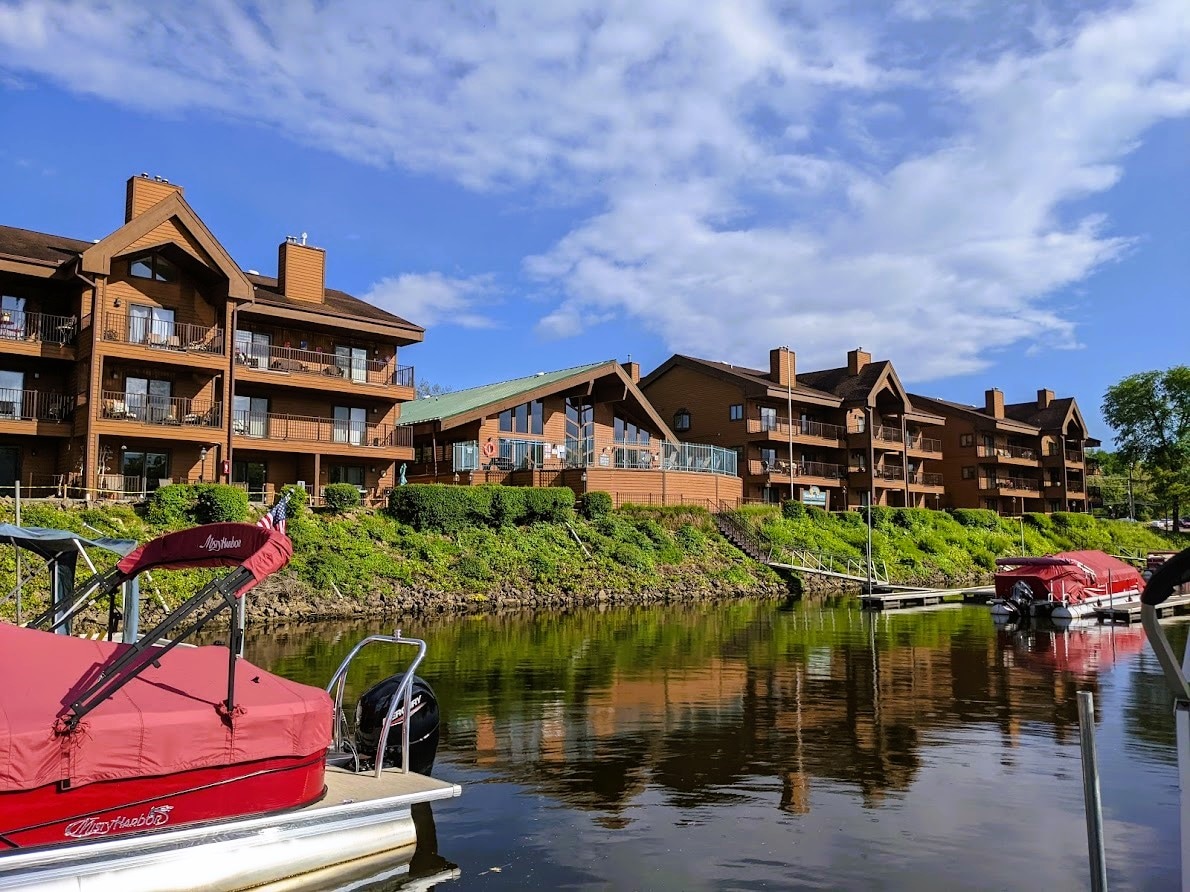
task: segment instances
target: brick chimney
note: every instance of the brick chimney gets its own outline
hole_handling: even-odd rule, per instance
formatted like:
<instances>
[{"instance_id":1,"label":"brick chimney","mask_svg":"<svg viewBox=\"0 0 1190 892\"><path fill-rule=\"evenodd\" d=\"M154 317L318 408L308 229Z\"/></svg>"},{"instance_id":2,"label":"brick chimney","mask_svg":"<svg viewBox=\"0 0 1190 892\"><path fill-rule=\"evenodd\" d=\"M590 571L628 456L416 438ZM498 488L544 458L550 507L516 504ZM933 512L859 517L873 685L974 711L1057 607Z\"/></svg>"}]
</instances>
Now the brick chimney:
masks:
<instances>
[{"instance_id":1,"label":"brick chimney","mask_svg":"<svg viewBox=\"0 0 1190 892\"><path fill-rule=\"evenodd\" d=\"M633 383L639 383L641 377L640 370L640 363L629 361L621 365Z\"/></svg>"},{"instance_id":2,"label":"brick chimney","mask_svg":"<svg viewBox=\"0 0 1190 892\"><path fill-rule=\"evenodd\" d=\"M997 389L990 389L985 392L985 414L995 418L1001 419L1005 417L1004 405L1005 406L1003 393Z\"/></svg>"},{"instance_id":3,"label":"brick chimney","mask_svg":"<svg viewBox=\"0 0 1190 892\"><path fill-rule=\"evenodd\" d=\"M125 219L126 223L173 193L184 193L182 188L161 177L151 177L147 172L128 178L126 189L126 206Z\"/></svg>"},{"instance_id":4,"label":"brick chimney","mask_svg":"<svg viewBox=\"0 0 1190 892\"><path fill-rule=\"evenodd\" d=\"M291 236L279 245L278 262L278 286L286 297L296 300L322 304L325 299L325 250L305 244L305 233L299 238Z\"/></svg>"},{"instance_id":5,"label":"brick chimney","mask_svg":"<svg viewBox=\"0 0 1190 892\"><path fill-rule=\"evenodd\" d=\"M782 387L796 387L796 354L787 347L783 346L770 350L770 379L776 384Z\"/></svg>"},{"instance_id":6,"label":"brick chimney","mask_svg":"<svg viewBox=\"0 0 1190 892\"><path fill-rule=\"evenodd\" d=\"M1047 409L1056 397L1053 391L1046 389L1041 389L1037 391L1037 406L1039 410Z\"/></svg>"},{"instance_id":7,"label":"brick chimney","mask_svg":"<svg viewBox=\"0 0 1190 892\"><path fill-rule=\"evenodd\" d=\"M848 360L848 371L851 376L857 376L871 361L871 354L864 351L861 347L848 352L847 356Z\"/></svg>"}]
</instances>

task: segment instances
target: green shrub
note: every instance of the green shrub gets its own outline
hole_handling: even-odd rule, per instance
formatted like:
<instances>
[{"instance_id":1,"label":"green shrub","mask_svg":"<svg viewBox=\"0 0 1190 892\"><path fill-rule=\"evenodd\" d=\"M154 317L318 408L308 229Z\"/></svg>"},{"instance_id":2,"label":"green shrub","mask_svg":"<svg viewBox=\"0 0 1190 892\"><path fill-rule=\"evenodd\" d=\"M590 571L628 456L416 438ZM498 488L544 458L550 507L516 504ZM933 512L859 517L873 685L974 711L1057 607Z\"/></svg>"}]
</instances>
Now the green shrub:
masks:
<instances>
[{"instance_id":1,"label":"green shrub","mask_svg":"<svg viewBox=\"0 0 1190 892\"><path fill-rule=\"evenodd\" d=\"M491 579L493 575L492 570L487 560L477 554L464 554L459 557L454 566L455 572L463 578L478 581L486 581Z\"/></svg>"},{"instance_id":2,"label":"green shrub","mask_svg":"<svg viewBox=\"0 0 1190 892\"><path fill-rule=\"evenodd\" d=\"M692 524L686 523L679 527L675 534L675 539L678 545L688 554L700 554L705 550L706 542L706 537L703 532Z\"/></svg>"},{"instance_id":3,"label":"green shrub","mask_svg":"<svg viewBox=\"0 0 1190 892\"><path fill-rule=\"evenodd\" d=\"M182 484L171 484L157 488L149 497L145 518L151 525L166 527L181 527L193 522L197 495L193 486Z\"/></svg>"},{"instance_id":4,"label":"green shrub","mask_svg":"<svg viewBox=\"0 0 1190 892\"><path fill-rule=\"evenodd\" d=\"M616 542L612 547L610 555L613 561L622 566L641 571L647 571L653 569L653 559L646 551L637 545L627 542Z\"/></svg>"},{"instance_id":5,"label":"green shrub","mask_svg":"<svg viewBox=\"0 0 1190 892\"><path fill-rule=\"evenodd\" d=\"M494 526L514 526L523 519L526 513L525 498L525 489L518 487L499 486L492 489L491 497L490 520Z\"/></svg>"},{"instance_id":6,"label":"green shrub","mask_svg":"<svg viewBox=\"0 0 1190 892\"><path fill-rule=\"evenodd\" d=\"M593 491L585 494L582 501L582 512L584 517L591 520L608 515L613 511L613 500L609 493L602 491Z\"/></svg>"},{"instance_id":7,"label":"green shrub","mask_svg":"<svg viewBox=\"0 0 1190 892\"><path fill-rule=\"evenodd\" d=\"M333 483L326 486L323 491L323 497L326 508L333 514L343 514L359 505L361 501L361 497L357 487L348 483Z\"/></svg>"},{"instance_id":8,"label":"green shrub","mask_svg":"<svg viewBox=\"0 0 1190 892\"><path fill-rule=\"evenodd\" d=\"M988 509L973 509L957 508L951 512L957 522L966 527L993 530L998 529L1000 522L999 516L995 511Z\"/></svg>"},{"instance_id":9,"label":"green shrub","mask_svg":"<svg viewBox=\"0 0 1190 892\"><path fill-rule=\"evenodd\" d=\"M573 490L565 487L543 488L535 488L524 489L525 521L529 523L537 522L560 523L570 520L573 515L575 500Z\"/></svg>"},{"instance_id":10,"label":"green shrub","mask_svg":"<svg viewBox=\"0 0 1190 892\"><path fill-rule=\"evenodd\" d=\"M288 513L290 518L303 512L308 507L309 497L307 491L303 488L292 485L285 485L277 494L278 501L288 493L290 497L288 508Z\"/></svg>"},{"instance_id":11,"label":"green shrub","mask_svg":"<svg viewBox=\"0 0 1190 892\"><path fill-rule=\"evenodd\" d=\"M196 494L194 510L195 519L201 524L228 522L244 522L248 515L248 493L244 490L230 485L218 484L200 484L194 487Z\"/></svg>"},{"instance_id":12,"label":"green shrub","mask_svg":"<svg viewBox=\"0 0 1190 892\"><path fill-rule=\"evenodd\" d=\"M821 507L812 505L806 507L807 516L814 522L819 524L824 522L830 515L828 511Z\"/></svg>"},{"instance_id":13,"label":"green shrub","mask_svg":"<svg viewBox=\"0 0 1190 892\"><path fill-rule=\"evenodd\" d=\"M573 514L574 492L567 488L534 488L487 485L468 487L437 484L411 484L396 488L390 493L388 511L394 517L420 531L429 530L450 533L477 526L504 526L541 521L558 522L568 519Z\"/></svg>"},{"instance_id":14,"label":"green shrub","mask_svg":"<svg viewBox=\"0 0 1190 892\"><path fill-rule=\"evenodd\" d=\"M801 502L793 500L787 500L782 505L782 516L786 519L794 520L804 518L807 514L806 506Z\"/></svg>"},{"instance_id":15,"label":"green shrub","mask_svg":"<svg viewBox=\"0 0 1190 892\"><path fill-rule=\"evenodd\" d=\"M420 531L432 530L442 532L455 532L464 528L470 522L471 508L473 499L467 487L453 486L442 484L410 484L392 489L389 499L389 510L393 516Z\"/></svg>"}]
</instances>

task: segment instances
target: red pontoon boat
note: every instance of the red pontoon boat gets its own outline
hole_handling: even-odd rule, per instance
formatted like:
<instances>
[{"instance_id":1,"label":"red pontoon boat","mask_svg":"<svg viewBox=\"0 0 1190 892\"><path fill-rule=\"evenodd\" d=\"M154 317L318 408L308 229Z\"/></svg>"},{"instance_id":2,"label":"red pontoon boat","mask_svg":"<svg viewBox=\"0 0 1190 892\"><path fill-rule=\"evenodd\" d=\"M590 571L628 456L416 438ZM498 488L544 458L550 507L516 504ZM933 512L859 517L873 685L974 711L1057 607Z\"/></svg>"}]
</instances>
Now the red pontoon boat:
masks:
<instances>
[{"instance_id":1,"label":"red pontoon boat","mask_svg":"<svg viewBox=\"0 0 1190 892\"><path fill-rule=\"evenodd\" d=\"M248 524L214 524L174 533L148 543L79 586L68 610L57 604L26 628L0 623L0 628L0 804L0 889L110 889L141 889L243 889L390 850L412 847L416 837L409 811L411 804L458 795L459 787L408 771L410 764L428 771L437 741L437 705L430 688L413 674L425 651L424 641L375 635L356 646L324 690L285 680L241 658L243 628L238 599L289 560L293 546L283 533ZM205 586L134 644L86 640L53 633L88 603L107 594L114 625L116 592L146 570L229 566L231 572ZM348 666L363 645L376 641L414 645L419 652L408 670L373 687L361 697L354 739L348 733L342 702ZM222 613L231 617L227 647L185 645L185 639ZM398 726L401 745L389 746L388 731Z\"/></svg>"},{"instance_id":2,"label":"red pontoon boat","mask_svg":"<svg viewBox=\"0 0 1190 892\"><path fill-rule=\"evenodd\" d=\"M1125 562L1099 551L1087 550L1061 553L1045 557L1003 557L997 559L998 570L995 575L996 598L990 602L993 614L1002 616L1043 615L1061 621L1091 614L1096 608L1139 598L1145 582L1136 568Z\"/></svg>"}]
</instances>

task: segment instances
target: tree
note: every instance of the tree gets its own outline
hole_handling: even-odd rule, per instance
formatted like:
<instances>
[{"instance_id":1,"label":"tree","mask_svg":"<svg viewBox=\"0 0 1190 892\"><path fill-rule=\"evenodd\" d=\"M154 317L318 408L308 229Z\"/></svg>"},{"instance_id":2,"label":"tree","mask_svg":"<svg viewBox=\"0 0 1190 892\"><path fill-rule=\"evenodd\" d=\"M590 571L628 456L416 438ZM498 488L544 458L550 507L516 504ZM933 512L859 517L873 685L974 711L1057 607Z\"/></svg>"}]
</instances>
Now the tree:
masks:
<instances>
[{"instance_id":1,"label":"tree","mask_svg":"<svg viewBox=\"0 0 1190 892\"><path fill-rule=\"evenodd\" d=\"M1104 417L1116 432L1116 442L1125 460L1141 462L1151 477L1154 492L1163 503L1171 506L1174 531L1179 530L1180 506L1190 501L1190 366L1176 366L1164 371L1149 371L1128 376L1107 390L1102 407Z\"/></svg>"},{"instance_id":2,"label":"tree","mask_svg":"<svg viewBox=\"0 0 1190 892\"><path fill-rule=\"evenodd\" d=\"M451 392L453 389L448 386L432 383L425 381L418 381L415 388L415 393L417 398L422 398L442 395Z\"/></svg>"}]
</instances>

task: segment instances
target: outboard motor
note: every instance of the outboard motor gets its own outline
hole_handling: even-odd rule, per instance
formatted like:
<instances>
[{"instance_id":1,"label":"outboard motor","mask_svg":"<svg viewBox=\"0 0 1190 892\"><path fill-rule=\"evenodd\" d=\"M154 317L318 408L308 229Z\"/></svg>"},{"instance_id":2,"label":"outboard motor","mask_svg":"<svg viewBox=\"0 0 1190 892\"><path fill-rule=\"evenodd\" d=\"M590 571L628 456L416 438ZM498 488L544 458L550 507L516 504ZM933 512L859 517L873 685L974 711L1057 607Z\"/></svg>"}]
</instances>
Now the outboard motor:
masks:
<instances>
[{"instance_id":1,"label":"outboard motor","mask_svg":"<svg viewBox=\"0 0 1190 892\"><path fill-rule=\"evenodd\" d=\"M410 743L409 768L414 772L427 775L432 771L439 737L440 712L438 702L430 685L419 677L414 676L409 697L410 725L409 739ZM355 724L355 744L361 760L372 763L382 734L382 727L393 699L401 683L402 675L393 675L375 684L361 695L356 707ZM387 741L384 757L384 766L400 766L402 758L402 726L405 720L403 705L395 713Z\"/></svg>"},{"instance_id":2,"label":"outboard motor","mask_svg":"<svg viewBox=\"0 0 1190 892\"><path fill-rule=\"evenodd\" d=\"M1008 602L1015 607L1021 617L1026 617L1030 615L1030 606L1034 598L1032 590L1028 583L1023 580L1018 580L1013 586L1009 595Z\"/></svg>"}]
</instances>

